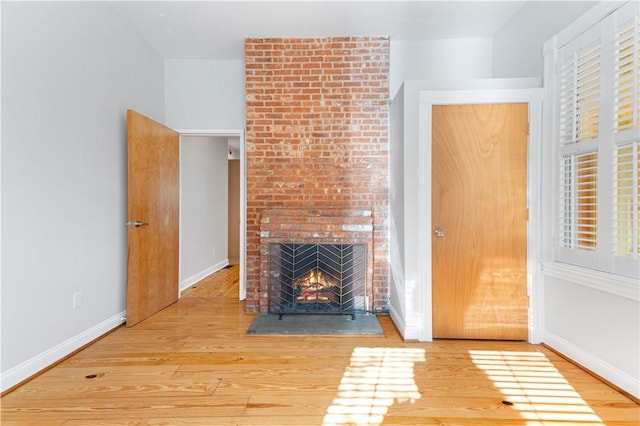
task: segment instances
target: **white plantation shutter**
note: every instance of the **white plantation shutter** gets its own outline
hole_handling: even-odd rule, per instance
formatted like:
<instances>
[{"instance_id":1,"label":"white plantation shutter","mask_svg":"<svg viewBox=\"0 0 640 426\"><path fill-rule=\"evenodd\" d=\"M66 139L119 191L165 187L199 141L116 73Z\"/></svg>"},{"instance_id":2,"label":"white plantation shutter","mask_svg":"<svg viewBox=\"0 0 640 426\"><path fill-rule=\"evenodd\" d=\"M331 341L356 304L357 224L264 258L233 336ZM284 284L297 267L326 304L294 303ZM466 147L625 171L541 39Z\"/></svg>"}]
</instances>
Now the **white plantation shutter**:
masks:
<instances>
[{"instance_id":1,"label":"white plantation shutter","mask_svg":"<svg viewBox=\"0 0 640 426\"><path fill-rule=\"evenodd\" d=\"M566 257L575 263L583 265L593 264L593 259L598 247L598 214L597 210L598 194L598 151L600 134L601 96L601 52L602 48L599 31L593 30L585 33L579 38L563 47L559 67L558 90L559 112L558 139L560 151L559 190L559 243Z\"/></svg>"},{"instance_id":2,"label":"white plantation shutter","mask_svg":"<svg viewBox=\"0 0 640 426\"><path fill-rule=\"evenodd\" d=\"M559 160L557 178L558 186L556 236L556 260L618 274L634 277L640 277L640 196L639 192L640 144L640 15L638 2L629 2L560 48L555 60L556 143Z\"/></svg>"},{"instance_id":3,"label":"white plantation shutter","mask_svg":"<svg viewBox=\"0 0 640 426\"><path fill-rule=\"evenodd\" d=\"M614 44L613 82L612 121L613 160L611 169L613 192L612 196L613 228L612 250L614 257L614 271L632 276L640 260L640 196L639 192L640 180L639 170L640 166L640 98L640 18L637 14L630 19L620 19L615 28L613 44Z\"/></svg>"}]
</instances>

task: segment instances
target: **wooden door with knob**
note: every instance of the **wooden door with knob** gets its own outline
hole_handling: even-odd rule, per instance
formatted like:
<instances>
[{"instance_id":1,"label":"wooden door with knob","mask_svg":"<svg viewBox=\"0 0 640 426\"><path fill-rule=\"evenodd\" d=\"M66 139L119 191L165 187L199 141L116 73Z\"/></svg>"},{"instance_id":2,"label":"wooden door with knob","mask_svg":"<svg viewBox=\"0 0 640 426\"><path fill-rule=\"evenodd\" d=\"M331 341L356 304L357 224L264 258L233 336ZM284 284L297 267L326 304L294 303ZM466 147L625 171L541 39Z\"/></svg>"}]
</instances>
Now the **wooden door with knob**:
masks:
<instances>
[{"instance_id":1,"label":"wooden door with knob","mask_svg":"<svg viewBox=\"0 0 640 426\"><path fill-rule=\"evenodd\" d=\"M178 300L179 272L179 133L132 110L127 110L128 201L128 224L127 315L126 326L131 327Z\"/></svg>"},{"instance_id":2,"label":"wooden door with knob","mask_svg":"<svg viewBox=\"0 0 640 426\"><path fill-rule=\"evenodd\" d=\"M528 104L477 104L473 105L434 105L432 111L432 316L434 338L526 340L528 335L527 252L527 170Z\"/></svg>"}]
</instances>

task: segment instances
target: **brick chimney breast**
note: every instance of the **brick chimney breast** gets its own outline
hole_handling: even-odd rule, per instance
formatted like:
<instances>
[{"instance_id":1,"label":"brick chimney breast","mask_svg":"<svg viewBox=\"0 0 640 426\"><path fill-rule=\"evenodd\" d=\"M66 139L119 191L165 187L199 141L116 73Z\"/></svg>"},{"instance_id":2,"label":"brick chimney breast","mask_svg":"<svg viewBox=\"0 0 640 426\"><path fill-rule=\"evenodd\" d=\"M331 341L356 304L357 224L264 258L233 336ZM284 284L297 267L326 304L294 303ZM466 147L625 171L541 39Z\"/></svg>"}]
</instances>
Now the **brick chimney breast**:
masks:
<instances>
[{"instance_id":1,"label":"brick chimney breast","mask_svg":"<svg viewBox=\"0 0 640 426\"><path fill-rule=\"evenodd\" d=\"M266 297L263 240L289 241L298 240L354 240L365 234L370 238L368 255L370 263L368 269L369 305L372 310L386 310L388 302L388 253L389 175L388 142L389 92L389 39L385 37L335 37L331 38L250 38L245 40L246 100L246 209L247 229L246 242L247 312L266 312Z\"/></svg>"}]
</instances>

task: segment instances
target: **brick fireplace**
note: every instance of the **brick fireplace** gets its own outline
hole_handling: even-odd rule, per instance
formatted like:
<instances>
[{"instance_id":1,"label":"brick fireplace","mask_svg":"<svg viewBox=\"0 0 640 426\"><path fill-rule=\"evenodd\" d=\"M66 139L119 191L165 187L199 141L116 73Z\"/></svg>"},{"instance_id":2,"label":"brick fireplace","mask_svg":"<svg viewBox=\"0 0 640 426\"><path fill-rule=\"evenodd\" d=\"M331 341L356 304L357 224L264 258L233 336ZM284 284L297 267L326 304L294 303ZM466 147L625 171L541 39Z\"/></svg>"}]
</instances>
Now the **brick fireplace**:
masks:
<instances>
[{"instance_id":1,"label":"brick fireplace","mask_svg":"<svg viewBox=\"0 0 640 426\"><path fill-rule=\"evenodd\" d=\"M380 37L341 37L337 38L283 39L246 39L245 46L247 131L246 135L247 257L246 267L247 287L247 311L267 313L269 301L269 281L268 256L270 243L361 243L366 245L366 308L373 311L386 310L388 301L388 244L389 172L388 167L389 39Z\"/></svg>"},{"instance_id":2,"label":"brick fireplace","mask_svg":"<svg viewBox=\"0 0 640 426\"><path fill-rule=\"evenodd\" d=\"M373 221L370 211L365 210L336 208L322 209L289 208L262 210L260 228L261 289L267 289L269 302L269 312L278 313L314 311L346 313L369 311L373 303ZM354 248L362 257L362 262L355 262L362 270L352 270L349 275L361 275L363 283L362 289L344 289L336 289L339 297L345 296L345 301L335 301L334 306L322 307L324 304L312 299L314 309L305 308L304 301L295 303L295 299L302 299L300 294L293 298L295 278L301 278L293 270L289 282L274 279L274 273L280 275L281 266L278 261L274 262L274 258L281 258L279 245L292 245L305 247L303 258L314 257L314 247L331 247L324 250L339 250L344 247L353 254ZM286 269L295 269L295 263L302 267L302 273L310 272L330 274L338 282L344 265L337 257L329 254L323 257L336 257L331 261L332 265L326 269L304 266L305 262L295 262ZM283 293L292 297L291 303L284 304L282 300ZM282 292L282 285L290 285L289 291ZM274 281L278 282L277 294L274 294ZM290 258L286 263L292 263Z\"/></svg>"}]
</instances>

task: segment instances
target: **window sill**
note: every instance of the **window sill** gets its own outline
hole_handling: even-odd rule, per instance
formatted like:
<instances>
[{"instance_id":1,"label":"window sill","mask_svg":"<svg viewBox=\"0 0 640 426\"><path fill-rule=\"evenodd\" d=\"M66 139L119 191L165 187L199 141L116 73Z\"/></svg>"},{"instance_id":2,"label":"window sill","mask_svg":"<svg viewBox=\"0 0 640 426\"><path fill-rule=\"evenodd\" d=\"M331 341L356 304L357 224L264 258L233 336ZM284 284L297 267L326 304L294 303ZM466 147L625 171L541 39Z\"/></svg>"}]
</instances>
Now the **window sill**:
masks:
<instances>
[{"instance_id":1,"label":"window sill","mask_svg":"<svg viewBox=\"0 0 640 426\"><path fill-rule=\"evenodd\" d=\"M590 269L557 262L553 262L541 261L542 270L544 275L565 280L579 285L599 290L604 292L636 301L640 301L640 284L639 280L633 278L596 271Z\"/></svg>"}]
</instances>

